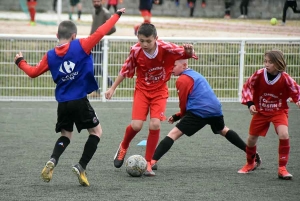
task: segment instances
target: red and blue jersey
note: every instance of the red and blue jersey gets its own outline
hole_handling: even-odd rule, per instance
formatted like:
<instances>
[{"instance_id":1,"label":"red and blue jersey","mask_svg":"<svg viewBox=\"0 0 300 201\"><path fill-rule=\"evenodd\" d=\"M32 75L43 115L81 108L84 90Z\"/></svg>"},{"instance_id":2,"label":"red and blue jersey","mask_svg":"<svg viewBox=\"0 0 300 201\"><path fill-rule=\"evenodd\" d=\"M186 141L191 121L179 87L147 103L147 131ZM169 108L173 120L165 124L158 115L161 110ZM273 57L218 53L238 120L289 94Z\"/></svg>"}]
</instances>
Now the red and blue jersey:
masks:
<instances>
[{"instance_id":1,"label":"red and blue jersey","mask_svg":"<svg viewBox=\"0 0 300 201\"><path fill-rule=\"evenodd\" d=\"M176 86L179 97L179 101L180 111L177 115L184 116L185 112L188 111L192 112L193 114L203 118L207 118L212 117L219 116L223 115L222 111L222 107L220 102L209 84L205 78L199 73L191 69L187 69L180 75L176 82Z\"/></svg>"},{"instance_id":2,"label":"red and blue jersey","mask_svg":"<svg viewBox=\"0 0 300 201\"><path fill-rule=\"evenodd\" d=\"M58 102L61 102L79 99L98 88L94 76L93 69L93 62L91 56L91 52L94 46L108 33L118 20L120 16L115 14L97 29L94 33L87 37L61 44L46 53L38 64L34 66L29 65L24 59L18 63L18 67L24 71L29 77L34 78L50 70L53 77L53 81L57 84L56 89L56 98ZM74 81L74 85L70 83ZM82 59L82 61L78 60Z\"/></svg>"},{"instance_id":3,"label":"red and blue jersey","mask_svg":"<svg viewBox=\"0 0 300 201\"><path fill-rule=\"evenodd\" d=\"M63 102L80 99L86 97L88 93L90 93L98 89L97 83L94 77L93 62L91 54L87 54L83 49L78 39L70 42L69 51L65 55L61 56L57 55L54 48L47 53L48 62L48 66L50 71L52 75L53 80L56 84L55 95L57 102ZM67 91L69 93L64 93Z\"/></svg>"}]
</instances>

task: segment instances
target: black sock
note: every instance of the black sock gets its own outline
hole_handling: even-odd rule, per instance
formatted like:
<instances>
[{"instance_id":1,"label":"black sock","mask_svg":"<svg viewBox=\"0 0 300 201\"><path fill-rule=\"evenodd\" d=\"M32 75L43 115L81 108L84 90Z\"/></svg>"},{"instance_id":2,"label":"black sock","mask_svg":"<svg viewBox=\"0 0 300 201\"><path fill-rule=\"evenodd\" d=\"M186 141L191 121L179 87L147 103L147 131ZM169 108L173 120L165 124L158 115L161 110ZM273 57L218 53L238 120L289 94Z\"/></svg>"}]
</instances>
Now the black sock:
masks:
<instances>
[{"instance_id":1,"label":"black sock","mask_svg":"<svg viewBox=\"0 0 300 201\"><path fill-rule=\"evenodd\" d=\"M225 137L227 140L237 147L245 152L246 152L246 144L239 136L235 131L231 130L230 130L226 133Z\"/></svg>"},{"instance_id":2,"label":"black sock","mask_svg":"<svg viewBox=\"0 0 300 201\"><path fill-rule=\"evenodd\" d=\"M53 152L51 156L51 158L54 158L56 162L55 166L56 165L58 164L58 161L60 157L65 150L69 144L70 143L70 139L68 137L62 136L57 140L57 142L55 144Z\"/></svg>"},{"instance_id":3,"label":"black sock","mask_svg":"<svg viewBox=\"0 0 300 201\"><path fill-rule=\"evenodd\" d=\"M84 150L81 158L79 162L83 169L86 169L86 167L89 162L93 156L97 149L97 146L100 140L100 138L98 136L90 134L88 139L84 147Z\"/></svg>"},{"instance_id":4,"label":"black sock","mask_svg":"<svg viewBox=\"0 0 300 201\"><path fill-rule=\"evenodd\" d=\"M82 18L81 17L81 13L83 12L79 11L78 12L78 19Z\"/></svg>"},{"instance_id":5,"label":"black sock","mask_svg":"<svg viewBox=\"0 0 300 201\"><path fill-rule=\"evenodd\" d=\"M153 156L153 160L154 160L158 161L172 146L174 142L174 140L167 136L166 136L159 144L155 151L154 155Z\"/></svg>"}]
</instances>

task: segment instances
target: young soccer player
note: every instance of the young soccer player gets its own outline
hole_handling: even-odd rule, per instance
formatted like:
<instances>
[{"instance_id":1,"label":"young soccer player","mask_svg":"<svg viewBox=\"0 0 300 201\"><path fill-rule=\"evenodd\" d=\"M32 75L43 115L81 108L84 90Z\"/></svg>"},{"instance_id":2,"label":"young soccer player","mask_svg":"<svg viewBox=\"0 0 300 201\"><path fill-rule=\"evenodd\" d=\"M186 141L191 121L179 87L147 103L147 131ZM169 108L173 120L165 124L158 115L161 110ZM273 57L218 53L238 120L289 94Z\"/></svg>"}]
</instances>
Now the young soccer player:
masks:
<instances>
[{"instance_id":1,"label":"young soccer player","mask_svg":"<svg viewBox=\"0 0 300 201\"><path fill-rule=\"evenodd\" d=\"M256 152L256 146L259 136L265 137L271 123L273 124L279 139L279 147L278 152L279 156L278 161L278 177L287 180L292 179L292 175L287 171L286 167L289 157L290 146L288 130L288 108L287 101L290 96L299 108L300 106L300 89L296 82L285 72L286 64L282 52L278 50L273 50L265 53L264 58L264 68L258 70L247 80L243 87L242 94L242 104L248 105L249 110L251 115L253 115L250 125L246 151L246 157L247 161L246 165L239 170L238 173L247 173L256 168L256 164L251 156Z\"/></svg>"},{"instance_id":2,"label":"young soccer player","mask_svg":"<svg viewBox=\"0 0 300 201\"><path fill-rule=\"evenodd\" d=\"M29 24L30 26L34 26L36 25L35 18L36 10L35 8L37 4L37 0L27 0L27 5L30 16L30 20Z\"/></svg>"},{"instance_id":3,"label":"young soccer player","mask_svg":"<svg viewBox=\"0 0 300 201\"><path fill-rule=\"evenodd\" d=\"M190 8L190 17L193 17L194 15L194 11L196 4L196 0L187 0L188 7Z\"/></svg>"},{"instance_id":4,"label":"young soccer player","mask_svg":"<svg viewBox=\"0 0 300 201\"><path fill-rule=\"evenodd\" d=\"M168 118L168 122L172 124L177 121L180 120L176 125L160 143L156 149L151 161L151 165L147 167L147 171L152 173L151 176L155 175L151 168L152 166L156 164L159 159L172 147L173 143L183 135L192 136L206 125L210 125L214 134L220 134L226 138L230 142L240 149L246 152L246 145L236 132L226 126L225 126L221 103L219 101L206 79L199 73L189 68L188 65L187 60L177 60L175 63L172 74L179 77L176 81L176 88L178 93L180 112L177 113ZM251 156L260 165L261 161L260 156L254 152Z\"/></svg>"},{"instance_id":5,"label":"young soccer player","mask_svg":"<svg viewBox=\"0 0 300 201\"><path fill-rule=\"evenodd\" d=\"M77 7L77 13L78 17L77 20L79 21L81 19L82 7L82 2L81 4L80 0L70 0L70 3L71 9L69 13L69 20L72 20L72 16L75 10L75 7Z\"/></svg>"},{"instance_id":6,"label":"young soccer player","mask_svg":"<svg viewBox=\"0 0 300 201\"><path fill-rule=\"evenodd\" d=\"M165 111L168 95L168 88L166 83L170 78L175 60L180 59L197 58L194 54L193 46L189 44L184 44L183 47L170 43L165 42L158 39L156 28L153 24L145 23L140 26L138 33L138 43L131 47L131 50L129 55L122 67L121 71L110 89L105 94L106 98L110 99L118 85L126 78L124 77L132 78L136 74L136 80L133 104L132 109L132 121L127 127L122 141L120 144L114 159L114 166L119 169L122 165L130 143L135 136L142 128L143 124L146 119L149 112L150 112L149 134L148 135L146 149L145 158L149 165L159 139L161 121L165 120Z\"/></svg>"},{"instance_id":7,"label":"young soccer player","mask_svg":"<svg viewBox=\"0 0 300 201\"><path fill-rule=\"evenodd\" d=\"M159 0L139 0L139 9L140 13L144 20L143 24L144 23L151 23L151 19L152 15L151 12L153 3L155 4L159 4ZM139 28L140 24L134 26L134 34L137 35L137 32Z\"/></svg>"},{"instance_id":8,"label":"young soccer player","mask_svg":"<svg viewBox=\"0 0 300 201\"><path fill-rule=\"evenodd\" d=\"M86 38L76 39L77 29L76 25L71 21L64 21L59 24L57 36L59 43L54 49L50 50L45 54L40 62L35 66L30 66L25 60L21 52L15 56L15 62L19 68L23 70L29 77L34 78L50 70L53 80L56 84L55 97L58 102L57 115L56 132L61 132L61 136L54 145L54 149L50 158L43 169L41 174L42 178L45 182L49 182L52 178L53 170L57 165L60 157L69 144L72 137L74 122L79 133L83 129L88 129L89 136L84 148L82 156L79 161L72 169L78 178L79 182L82 186L90 186L86 176L86 167L89 162L96 151L102 133L102 129L96 114L89 102L86 95L99 88L94 77L93 66L93 62L91 52L92 48L97 44L114 25L125 11L125 8L122 8L101 26L93 34Z\"/></svg>"}]
</instances>

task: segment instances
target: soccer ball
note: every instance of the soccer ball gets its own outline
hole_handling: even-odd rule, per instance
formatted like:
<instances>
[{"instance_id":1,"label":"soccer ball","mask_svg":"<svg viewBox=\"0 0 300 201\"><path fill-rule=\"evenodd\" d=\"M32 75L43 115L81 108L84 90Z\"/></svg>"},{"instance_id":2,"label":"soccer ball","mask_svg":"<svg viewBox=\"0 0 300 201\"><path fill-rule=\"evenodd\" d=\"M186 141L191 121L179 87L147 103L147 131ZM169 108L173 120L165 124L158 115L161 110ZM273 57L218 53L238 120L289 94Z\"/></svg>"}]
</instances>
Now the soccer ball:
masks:
<instances>
[{"instance_id":1,"label":"soccer ball","mask_svg":"<svg viewBox=\"0 0 300 201\"><path fill-rule=\"evenodd\" d=\"M139 155L132 155L127 159L125 163L126 171L130 176L135 177L141 177L146 170L147 166L147 162L144 158L143 156Z\"/></svg>"},{"instance_id":2,"label":"soccer ball","mask_svg":"<svg viewBox=\"0 0 300 201\"><path fill-rule=\"evenodd\" d=\"M277 19L276 18L272 18L270 21L271 26L272 25L276 25L277 23Z\"/></svg>"}]
</instances>

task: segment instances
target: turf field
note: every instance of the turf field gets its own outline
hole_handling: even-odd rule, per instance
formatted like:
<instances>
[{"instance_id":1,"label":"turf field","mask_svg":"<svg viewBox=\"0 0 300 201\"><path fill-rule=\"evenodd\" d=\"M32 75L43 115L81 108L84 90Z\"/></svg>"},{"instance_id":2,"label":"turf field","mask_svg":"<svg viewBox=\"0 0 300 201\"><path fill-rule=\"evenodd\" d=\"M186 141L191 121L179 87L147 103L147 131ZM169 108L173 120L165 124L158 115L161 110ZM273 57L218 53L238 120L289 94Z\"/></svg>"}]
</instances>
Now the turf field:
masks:
<instances>
[{"instance_id":1,"label":"turf field","mask_svg":"<svg viewBox=\"0 0 300 201\"><path fill-rule=\"evenodd\" d=\"M103 135L96 154L88 166L87 171L90 187L81 187L71 170L72 165L79 161L87 135L87 131L83 131L79 134L75 132L71 143L62 156L56 168L51 183L44 183L40 177L40 172L52 152L53 146L59 135L54 133L54 126L56 122L56 109L57 103L53 102L34 103L30 102L0 102L0 156L1 160L0 177L0 201L13 200L21 201L72 200L126 200L171 200L194 200L217 201L225 200L274 201L298 201L300 196L300 159L299 110L295 105L291 105L289 124L289 128L291 143L291 151L288 169L295 178L291 181L285 181L277 179L277 159L278 139L272 126L266 138L259 138L258 150L263 161L259 169L247 175L241 175L236 172L245 164L245 154L222 137L212 134L208 126L190 138L184 136L173 144L173 148L160 160L156 177L149 177L133 178L126 174L124 166L119 169L113 168L113 157L123 135L124 130L130 121L131 113L131 103L104 103L92 102L101 122L103 129ZM242 138L246 140L250 116L245 106L238 103L224 103L223 107L226 125L240 133ZM144 155L145 147L137 146L140 141L146 139L148 126L146 122L143 129L132 142L126 158L131 155L136 154ZM168 103L167 116L177 112L178 103ZM161 132L161 140L173 126L163 122Z\"/></svg>"}]
</instances>

